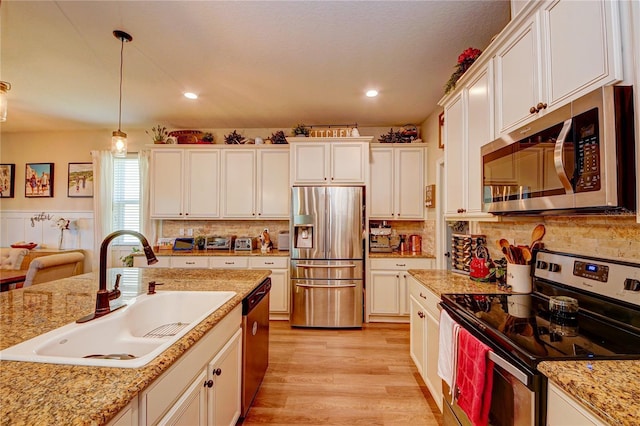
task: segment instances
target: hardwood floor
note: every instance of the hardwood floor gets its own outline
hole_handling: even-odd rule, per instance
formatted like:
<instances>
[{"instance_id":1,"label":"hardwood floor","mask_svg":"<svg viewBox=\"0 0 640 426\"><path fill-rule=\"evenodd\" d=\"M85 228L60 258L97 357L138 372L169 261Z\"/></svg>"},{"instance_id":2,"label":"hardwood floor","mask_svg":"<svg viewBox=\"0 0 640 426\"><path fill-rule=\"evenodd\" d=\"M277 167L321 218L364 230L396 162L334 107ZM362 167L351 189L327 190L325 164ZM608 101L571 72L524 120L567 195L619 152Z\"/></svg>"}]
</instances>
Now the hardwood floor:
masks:
<instances>
[{"instance_id":1,"label":"hardwood floor","mask_svg":"<svg viewBox=\"0 0 640 426\"><path fill-rule=\"evenodd\" d=\"M270 326L270 344L269 367L260 389L247 416L242 424L246 426L263 424L278 425L442 425L441 415L409 356L409 324L365 324L362 330L309 329L291 328L287 321L271 321Z\"/></svg>"}]
</instances>

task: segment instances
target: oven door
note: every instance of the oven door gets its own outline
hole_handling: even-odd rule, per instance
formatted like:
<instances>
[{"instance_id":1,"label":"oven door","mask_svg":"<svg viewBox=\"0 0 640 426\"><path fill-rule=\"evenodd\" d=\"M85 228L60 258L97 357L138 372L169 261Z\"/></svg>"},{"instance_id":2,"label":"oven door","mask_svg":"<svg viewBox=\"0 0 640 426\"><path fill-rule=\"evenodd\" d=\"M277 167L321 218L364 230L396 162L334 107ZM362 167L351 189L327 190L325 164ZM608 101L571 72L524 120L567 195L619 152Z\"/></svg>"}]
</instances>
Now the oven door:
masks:
<instances>
[{"instance_id":1,"label":"oven door","mask_svg":"<svg viewBox=\"0 0 640 426\"><path fill-rule=\"evenodd\" d=\"M527 375L518 370L502 358L491 352L490 357L494 362L492 395L491 396L491 406L489 416L489 425L496 426L521 426L536 425L536 394L525 385ZM443 425L448 426L472 426L471 422L466 415L449 396L449 386L443 381L444 402L443 407Z\"/></svg>"},{"instance_id":2,"label":"oven door","mask_svg":"<svg viewBox=\"0 0 640 426\"><path fill-rule=\"evenodd\" d=\"M496 426L544 426L546 419L546 379L540 372L527 370L511 357L498 343L491 340L488 333L475 327L472 321L463 313L459 312L442 301L441 305L456 323L463 327L477 338L490 347L492 351L489 355L494 364L489 425ZM464 412L452 400L449 387L443 382L444 405L443 414L444 426L461 425L467 426L472 424Z\"/></svg>"}]
</instances>

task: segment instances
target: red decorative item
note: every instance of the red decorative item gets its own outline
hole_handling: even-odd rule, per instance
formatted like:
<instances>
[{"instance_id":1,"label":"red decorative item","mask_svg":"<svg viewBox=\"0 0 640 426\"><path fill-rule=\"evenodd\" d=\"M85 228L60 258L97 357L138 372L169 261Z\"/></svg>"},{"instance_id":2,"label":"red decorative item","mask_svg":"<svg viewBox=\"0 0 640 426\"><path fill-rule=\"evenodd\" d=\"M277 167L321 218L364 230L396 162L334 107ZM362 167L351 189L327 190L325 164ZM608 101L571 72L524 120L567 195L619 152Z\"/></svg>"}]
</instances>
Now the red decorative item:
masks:
<instances>
[{"instance_id":1,"label":"red decorative item","mask_svg":"<svg viewBox=\"0 0 640 426\"><path fill-rule=\"evenodd\" d=\"M473 258L470 263L470 278L475 281L485 282L489 282L491 277L491 270L494 266L489 257L489 254L487 248L483 246L478 246L475 253Z\"/></svg>"},{"instance_id":2,"label":"red decorative item","mask_svg":"<svg viewBox=\"0 0 640 426\"><path fill-rule=\"evenodd\" d=\"M459 78L460 78L482 53L479 49L470 47L465 50L459 55L456 67L454 72L451 76L447 82L445 86L445 94L446 94L455 89L456 84Z\"/></svg>"}]
</instances>

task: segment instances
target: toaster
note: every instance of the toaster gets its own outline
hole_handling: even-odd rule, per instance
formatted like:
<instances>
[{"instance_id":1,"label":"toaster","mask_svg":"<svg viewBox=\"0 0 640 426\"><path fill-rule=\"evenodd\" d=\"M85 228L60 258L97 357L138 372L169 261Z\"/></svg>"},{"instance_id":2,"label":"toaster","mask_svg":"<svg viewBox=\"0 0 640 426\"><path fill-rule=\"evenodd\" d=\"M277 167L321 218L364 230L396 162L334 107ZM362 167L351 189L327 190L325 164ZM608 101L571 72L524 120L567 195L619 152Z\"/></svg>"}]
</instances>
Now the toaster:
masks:
<instances>
[{"instance_id":1,"label":"toaster","mask_svg":"<svg viewBox=\"0 0 640 426\"><path fill-rule=\"evenodd\" d=\"M251 237L236 237L234 245L234 250L239 251L250 251L257 248L257 240Z\"/></svg>"},{"instance_id":2,"label":"toaster","mask_svg":"<svg viewBox=\"0 0 640 426\"><path fill-rule=\"evenodd\" d=\"M288 251L290 248L290 235L289 231L281 231L278 235L278 244L277 249L281 251Z\"/></svg>"}]
</instances>

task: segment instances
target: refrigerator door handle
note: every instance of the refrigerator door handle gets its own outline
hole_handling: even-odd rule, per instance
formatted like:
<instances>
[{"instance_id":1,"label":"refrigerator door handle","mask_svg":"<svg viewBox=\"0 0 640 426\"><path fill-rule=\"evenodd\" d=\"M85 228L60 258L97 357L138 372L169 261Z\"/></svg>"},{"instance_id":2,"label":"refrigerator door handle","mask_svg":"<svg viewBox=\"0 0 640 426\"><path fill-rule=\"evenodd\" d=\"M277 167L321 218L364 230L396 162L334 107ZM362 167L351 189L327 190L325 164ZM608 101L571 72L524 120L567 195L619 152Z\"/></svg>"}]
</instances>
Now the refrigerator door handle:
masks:
<instances>
[{"instance_id":1,"label":"refrigerator door handle","mask_svg":"<svg viewBox=\"0 0 640 426\"><path fill-rule=\"evenodd\" d=\"M356 266L355 264L333 265L327 265L305 264L296 264L295 267L306 268L320 268L325 269L346 268L355 268Z\"/></svg>"},{"instance_id":2,"label":"refrigerator door handle","mask_svg":"<svg viewBox=\"0 0 640 426\"><path fill-rule=\"evenodd\" d=\"M348 288L352 288L356 287L356 284L333 285L329 285L309 284L301 284L295 283L296 287L311 288L324 288L331 289Z\"/></svg>"}]
</instances>

